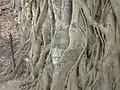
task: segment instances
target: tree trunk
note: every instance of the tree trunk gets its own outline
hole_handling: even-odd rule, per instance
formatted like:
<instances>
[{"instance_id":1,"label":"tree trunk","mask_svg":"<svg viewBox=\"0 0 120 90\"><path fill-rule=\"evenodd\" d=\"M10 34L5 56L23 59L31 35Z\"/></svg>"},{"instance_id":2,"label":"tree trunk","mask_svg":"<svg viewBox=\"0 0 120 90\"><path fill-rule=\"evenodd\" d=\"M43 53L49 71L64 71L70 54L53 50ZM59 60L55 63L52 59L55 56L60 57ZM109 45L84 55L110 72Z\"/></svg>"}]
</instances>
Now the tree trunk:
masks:
<instances>
[{"instance_id":1,"label":"tree trunk","mask_svg":"<svg viewBox=\"0 0 120 90\"><path fill-rule=\"evenodd\" d=\"M24 58L28 58L29 60L27 63L29 67L29 74L26 76L30 78L27 81L31 83L24 87L26 87L31 90L119 90L120 88L120 48L119 49L120 41L119 42L120 35L120 31L119 33L120 25L119 21L120 17L119 12L120 4L120 0L61 0L22 0L21 3L22 11L22 15L18 18L20 18L20 23L22 23L21 31L25 33L22 34L23 37L21 47L24 46L24 48L20 52L25 51ZM25 43L28 42L30 43ZM27 45L22 45L25 44Z\"/></svg>"}]
</instances>

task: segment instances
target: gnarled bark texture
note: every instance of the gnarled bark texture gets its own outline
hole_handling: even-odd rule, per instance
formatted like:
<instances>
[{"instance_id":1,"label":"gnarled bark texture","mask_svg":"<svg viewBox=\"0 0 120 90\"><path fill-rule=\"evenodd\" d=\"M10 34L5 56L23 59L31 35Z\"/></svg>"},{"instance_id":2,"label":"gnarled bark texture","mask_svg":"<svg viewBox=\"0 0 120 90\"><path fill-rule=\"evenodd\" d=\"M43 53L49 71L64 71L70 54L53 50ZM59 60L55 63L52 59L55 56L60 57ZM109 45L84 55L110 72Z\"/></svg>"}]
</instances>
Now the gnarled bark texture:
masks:
<instances>
[{"instance_id":1,"label":"gnarled bark texture","mask_svg":"<svg viewBox=\"0 0 120 90\"><path fill-rule=\"evenodd\" d=\"M22 87L23 87L29 90L120 90L120 46L119 48L120 42L120 12L120 1L118 0L59 0L21 0L21 15L18 15L21 26L22 35L21 48L20 52L25 51L22 59L28 58L26 74L27 80L23 81ZM20 10L16 8L15 10Z\"/></svg>"}]
</instances>

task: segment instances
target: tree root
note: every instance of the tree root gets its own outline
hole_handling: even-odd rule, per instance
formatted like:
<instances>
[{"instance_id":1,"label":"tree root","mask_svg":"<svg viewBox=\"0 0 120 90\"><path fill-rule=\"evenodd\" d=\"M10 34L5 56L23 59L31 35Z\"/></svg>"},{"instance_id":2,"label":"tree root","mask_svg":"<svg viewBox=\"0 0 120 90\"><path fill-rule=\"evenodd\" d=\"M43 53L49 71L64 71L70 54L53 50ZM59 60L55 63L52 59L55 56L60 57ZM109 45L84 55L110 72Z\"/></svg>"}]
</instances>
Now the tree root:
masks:
<instances>
[{"instance_id":1,"label":"tree root","mask_svg":"<svg viewBox=\"0 0 120 90\"><path fill-rule=\"evenodd\" d=\"M6 75L2 78L0 79L0 83L2 83L12 79L16 76L17 72L19 72L19 68L22 63L22 56L20 54L20 57L16 66L12 71L12 72Z\"/></svg>"},{"instance_id":2,"label":"tree root","mask_svg":"<svg viewBox=\"0 0 120 90\"><path fill-rule=\"evenodd\" d=\"M8 74L12 72L12 65L11 64L4 70L5 71L0 73L0 79L3 75L4 77L7 73Z\"/></svg>"}]
</instances>

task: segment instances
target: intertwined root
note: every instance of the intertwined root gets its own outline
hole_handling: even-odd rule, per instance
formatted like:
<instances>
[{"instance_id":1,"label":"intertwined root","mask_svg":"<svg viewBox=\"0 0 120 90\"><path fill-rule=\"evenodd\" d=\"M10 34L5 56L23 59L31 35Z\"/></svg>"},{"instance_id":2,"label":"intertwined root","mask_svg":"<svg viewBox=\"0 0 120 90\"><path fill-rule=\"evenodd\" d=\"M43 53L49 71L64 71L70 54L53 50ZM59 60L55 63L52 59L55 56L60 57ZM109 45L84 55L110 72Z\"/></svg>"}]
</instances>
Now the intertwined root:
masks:
<instances>
[{"instance_id":1,"label":"intertwined root","mask_svg":"<svg viewBox=\"0 0 120 90\"><path fill-rule=\"evenodd\" d=\"M24 3L29 3L25 6L23 15L26 21L25 24L27 26L23 27L28 30L29 34L25 40L22 40L26 43L21 44L21 49L19 49L17 53L24 53L21 59L17 62L16 67L12 70L13 69L8 70L1 74L1 76L6 75L5 78L0 80L2 82L12 78L18 74L19 70L21 70L22 60L28 56L28 60L26 64L27 68L26 71L26 75L28 78L21 83L21 88L31 90L82 90L82 89L86 90L90 89L90 90L94 89L96 90L101 87L107 90L114 87L119 88L119 82L113 80L113 76L115 78L117 77L111 75L113 71L116 73L116 68L118 69L119 64L117 64L111 59L119 60L118 52L115 48L116 44L113 44L115 39L117 43L116 37L120 36L113 30L118 26L116 24L114 27L114 19L113 19L114 13L109 12L111 7L109 0L104 1L104 0L101 1L97 0L93 6L95 8L91 8L90 2L86 3L80 0L63 0L57 4L53 1L43 0L43 3L41 0L35 1L37 0L29 0ZM111 63L115 63L116 67L114 69ZM104 19L109 19L107 20L111 22L104 21ZM116 83L114 82L118 82L115 86L111 86ZM63 13L59 12L63 8ZM95 12L91 15L92 10ZM51 25L48 29L47 25ZM112 81L110 83L109 79ZM104 82L106 84L101 84ZM52 32L55 30L55 33ZM104 16L104 12L106 12L105 14ZM113 20L109 20L112 18ZM110 24L112 27L111 29ZM110 57L113 56L114 58ZM52 24L49 23L52 22ZM53 16L51 17L48 16ZM51 61L56 61L54 62ZM114 36L114 40L113 39Z\"/></svg>"}]
</instances>

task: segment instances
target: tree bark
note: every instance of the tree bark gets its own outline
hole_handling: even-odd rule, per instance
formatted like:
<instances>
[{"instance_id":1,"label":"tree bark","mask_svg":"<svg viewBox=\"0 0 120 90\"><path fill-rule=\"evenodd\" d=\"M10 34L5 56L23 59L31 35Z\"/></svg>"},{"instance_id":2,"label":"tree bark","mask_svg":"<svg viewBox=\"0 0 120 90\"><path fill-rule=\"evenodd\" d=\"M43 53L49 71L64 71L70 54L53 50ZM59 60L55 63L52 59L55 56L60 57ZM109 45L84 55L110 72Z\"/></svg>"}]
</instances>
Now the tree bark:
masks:
<instances>
[{"instance_id":1,"label":"tree bark","mask_svg":"<svg viewBox=\"0 0 120 90\"><path fill-rule=\"evenodd\" d=\"M120 80L120 64L119 60L120 58L120 49L119 47L120 43L119 39L120 37L120 31L119 33L120 25L119 21L120 17L119 12L120 4L120 0L62 0L23 0L24 3L22 7L22 12L21 23L24 23L24 27L22 27L22 30L27 33L23 33L23 41L25 42L30 40L29 44L26 45L30 47L27 50L23 49L27 53L26 54L29 59L30 67L27 67L31 69L29 77L32 78L31 83L27 86L33 90L114 90L119 90L120 86L119 82ZM25 20L27 22L22 22Z\"/></svg>"}]
</instances>

